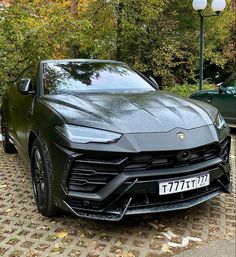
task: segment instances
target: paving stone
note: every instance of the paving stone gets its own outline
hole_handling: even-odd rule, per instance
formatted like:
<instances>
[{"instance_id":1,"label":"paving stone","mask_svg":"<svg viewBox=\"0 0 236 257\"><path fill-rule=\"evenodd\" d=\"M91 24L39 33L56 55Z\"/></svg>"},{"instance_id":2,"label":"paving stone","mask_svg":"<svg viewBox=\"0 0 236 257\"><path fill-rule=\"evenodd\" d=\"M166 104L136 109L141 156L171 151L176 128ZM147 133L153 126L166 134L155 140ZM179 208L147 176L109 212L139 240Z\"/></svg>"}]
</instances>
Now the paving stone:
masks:
<instances>
[{"instance_id":1,"label":"paving stone","mask_svg":"<svg viewBox=\"0 0 236 257\"><path fill-rule=\"evenodd\" d=\"M236 186L236 171L235 167L236 149L236 135L233 135L233 139L230 160L232 171L233 193L230 195L226 194L222 194L214 199L190 209L163 214L145 215L133 217L126 217L120 222L116 223L95 221L78 218L70 214L66 213L54 218L45 218L38 213L35 206L31 186L31 182L30 173L24 165L17 154L9 155L5 154L0 146L0 256L7 257L38 257L64 256L75 257L145 257L170 256L189 248L193 248L212 240L225 239L229 240L236 236L236 212L235 208ZM188 236L201 238L203 242L192 242L186 247L179 249L168 248L168 235L172 235L171 242L181 244L183 238Z\"/></svg>"}]
</instances>

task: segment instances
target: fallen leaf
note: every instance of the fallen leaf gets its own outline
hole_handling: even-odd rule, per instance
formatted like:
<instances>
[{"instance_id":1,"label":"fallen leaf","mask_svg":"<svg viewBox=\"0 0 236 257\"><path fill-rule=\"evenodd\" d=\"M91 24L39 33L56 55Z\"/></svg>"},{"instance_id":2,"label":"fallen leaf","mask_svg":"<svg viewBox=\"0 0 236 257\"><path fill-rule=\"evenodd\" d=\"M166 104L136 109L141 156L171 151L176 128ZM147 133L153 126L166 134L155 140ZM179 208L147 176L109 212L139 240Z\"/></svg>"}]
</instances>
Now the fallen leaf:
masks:
<instances>
[{"instance_id":1,"label":"fallen leaf","mask_svg":"<svg viewBox=\"0 0 236 257\"><path fill-rule=\"evenodd\" d=\"M57 232L57 237L60 238L65 238L68 234L68 232L59 232L58 234Z\"/></svg>"},{"instance_id":2,"label":"fallen leaf","mask_svg":"<svg viewBox=\"0 0 236 257\"><path fill-rule=\"evenodd\" d=\"M12 209L8 209L4 212L8 213L12 211Z\"/></svg>"},{"instance_id":3,"label":"fallen leaf","mask_svg":"<svg viewBox=\"0 0 236 257\"><path fill-rule=\"evenodd\" d=\"M125 256L129 257L135 257L134 253L130 252L126 254L128 255L124 256L127 257Z\"/></svg>"},{"instance_id":4,"label":"fallen leaf","mask_svg":"<svg viewBox=\"0 0 236 257\"><path fill-rule=\"evenodd\" d=\"M164 244L162 247L162 252L168 253L172 253L171 249L169 248L168 244Z\"/></svg>"},{"instance_id":5,"label":"fallen leaf","mask_svg":"<svg viewBox=\"0 0 236 257\"><path fill-rule=\"evenodd\" d=\"M8 186L6 185L0 185L0 189L5 188Z\"/></svg>"},{"instance_id":6,"label":"fallen leaf","mask_svg":"<svg viewBox=\"0 0 236 257\"><path fill-rule=\"evenodd\" d=\"M116 241L115 245L117 246L121 246L122 245L122 241L121 243L118 239L118 241Z\"/></svg>"}]
</instances>

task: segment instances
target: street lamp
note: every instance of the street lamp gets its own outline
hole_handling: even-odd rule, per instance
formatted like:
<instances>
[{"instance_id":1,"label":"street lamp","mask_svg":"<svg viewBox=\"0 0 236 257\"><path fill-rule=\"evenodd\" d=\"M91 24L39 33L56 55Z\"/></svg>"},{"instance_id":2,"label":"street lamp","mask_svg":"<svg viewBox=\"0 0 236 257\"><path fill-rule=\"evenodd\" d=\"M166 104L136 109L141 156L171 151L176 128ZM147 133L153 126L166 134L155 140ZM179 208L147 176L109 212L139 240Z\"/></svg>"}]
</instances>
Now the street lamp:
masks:
<instances>
[{"instance_id":1,"label":"street lamp","mask_svg":"<svg viewBox=\"0 0 236 257\"><path fill-rule=\"evenodd\" d=\"M215 13L210 15L204 15L203 12L207 6L207 0L193 0L192 4L194 9L197 11L200 17L200 73L199 90L202 90L203 84L203 71L204 45L204 18L209 17L217 16L225 9L226 5L226 1L224 0L213 0L211 7L212 9Z\"/></svg>"}]
</instances>

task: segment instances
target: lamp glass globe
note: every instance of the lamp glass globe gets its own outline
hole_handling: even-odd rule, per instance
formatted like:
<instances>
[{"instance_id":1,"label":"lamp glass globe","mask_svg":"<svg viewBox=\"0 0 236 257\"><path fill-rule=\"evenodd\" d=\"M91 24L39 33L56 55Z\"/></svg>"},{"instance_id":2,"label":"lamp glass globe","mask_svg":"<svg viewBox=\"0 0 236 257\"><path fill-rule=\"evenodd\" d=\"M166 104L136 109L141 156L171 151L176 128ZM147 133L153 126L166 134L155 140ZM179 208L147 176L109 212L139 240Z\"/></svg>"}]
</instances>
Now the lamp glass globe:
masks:
<instances>
[{"instance_id":1,"label":"lamp glass globe","mask_svg":"<svg viewBox=\"0 0 236 257\"><path fill-rule=\"evenodd\" d=\"M224 0L215 0L213 1L211 6L214 12L221 12L225 9L226 5L226 1Z\"/></svg>"},{"instance_id":2,"label":"lamp glass globe","mask_svg":"<svg viewBox=\"0 0 236 257\"><path fill-rule=\"evenodd\" d=\"M207 5L207 0L193 0L192 4L193 8L197 11L201 11L205 9Z\"/></svg>"}]
</instances>

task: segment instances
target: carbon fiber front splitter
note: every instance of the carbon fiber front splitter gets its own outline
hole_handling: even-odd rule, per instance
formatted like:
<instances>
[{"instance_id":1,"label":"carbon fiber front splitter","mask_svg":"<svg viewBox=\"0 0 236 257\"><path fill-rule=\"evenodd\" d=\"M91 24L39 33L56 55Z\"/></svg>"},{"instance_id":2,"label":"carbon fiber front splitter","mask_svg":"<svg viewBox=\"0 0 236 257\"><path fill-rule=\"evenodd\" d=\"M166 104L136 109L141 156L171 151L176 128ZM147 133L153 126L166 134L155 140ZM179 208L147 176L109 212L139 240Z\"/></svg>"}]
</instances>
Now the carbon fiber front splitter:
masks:
<instances>
[{"instance_id":1,"label":"carbon fiber front splitter","mask_svg":"<svg viewBox=\"0 0 236 257\"><path fill-rule=\"evenodd\" d=\"M230 193L232 190L232 186L230 182L226 185L225 185L219 180L218 186L208 192L202 194L202 195L190 197L186 199L169 203L158 203L154 205L148 205L140 207L140 206L132 206L133 197L129 197L125 200L120 208L114 208L111 205L109 209L98 210L94 210L83 208L73 208L64 200L62 204L64 209L74 214L79 217L87 218L91 219L111 221L120 221L124 216L131 215L146 214L167 212L180 210L187 209L202 203L211 199L217 196L222 193Z\"/></svg>"}]
</instances>

